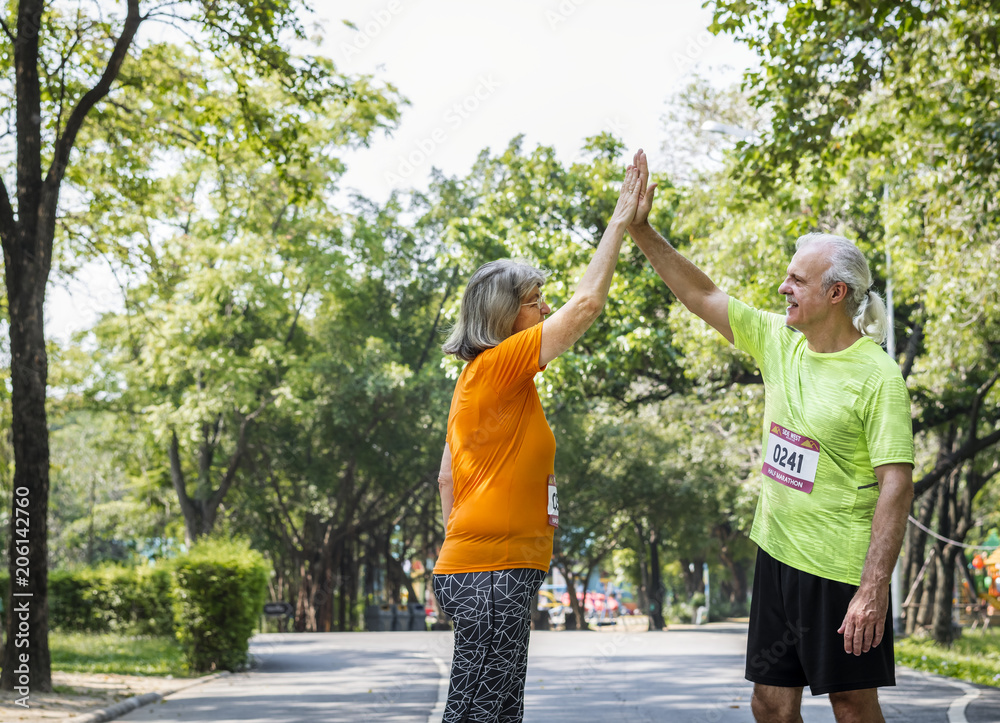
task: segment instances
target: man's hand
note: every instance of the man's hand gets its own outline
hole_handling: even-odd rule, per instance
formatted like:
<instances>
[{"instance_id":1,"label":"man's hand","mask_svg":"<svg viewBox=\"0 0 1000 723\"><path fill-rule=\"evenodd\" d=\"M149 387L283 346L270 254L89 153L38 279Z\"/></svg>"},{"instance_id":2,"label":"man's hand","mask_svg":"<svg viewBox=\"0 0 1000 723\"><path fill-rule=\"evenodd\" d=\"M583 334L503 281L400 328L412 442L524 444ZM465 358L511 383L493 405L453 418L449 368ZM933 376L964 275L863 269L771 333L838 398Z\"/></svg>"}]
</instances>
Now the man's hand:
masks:
<instances>
[{"instance_id":1,"label":"man's hand","mask_svg":"<svg viewBox=\"0 0 1000 723\"><path fill-rule=\"evenodd\" d=\"M638 203L634 218L629 227L637 227L647 223L657 185L656 183L647 186L649 177L648 160L643 150L639 149L634 157L633 164L638 170L638 180L639 190Z\"/></svg>"},{"instance_id":2,"label":"man's hand","mask_svg":"<svg viewBox=\"0 0 1000 723\"><path fill-rule=\"evenodd\" d=\"M851 601L844 619L837 633L844 635L844 652L857 656L879 645L883 638L888 605L889 591L887 587L881 590L871 586L861 586L857 591Z\"/></svg>"}]
</instances>

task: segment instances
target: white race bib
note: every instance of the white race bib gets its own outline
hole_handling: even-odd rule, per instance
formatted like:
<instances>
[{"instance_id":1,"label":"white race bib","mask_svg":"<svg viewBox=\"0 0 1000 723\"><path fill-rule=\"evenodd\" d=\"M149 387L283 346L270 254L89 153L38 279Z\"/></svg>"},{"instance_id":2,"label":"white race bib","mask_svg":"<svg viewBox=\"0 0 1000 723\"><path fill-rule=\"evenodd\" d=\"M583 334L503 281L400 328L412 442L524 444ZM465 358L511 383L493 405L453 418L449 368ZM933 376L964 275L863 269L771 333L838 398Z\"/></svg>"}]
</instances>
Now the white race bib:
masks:
<instances>
[{"instance_id":1,"label":"white race bib","mask_svg":"<svg viewBox=\"0 0 1000 723\"><path fill-rule=\"evenodd\" d=\"M768 436L767 447L761 472L766 476L793 489L807 493L813 490L820 453L820 446L817 441L794 432L772 422Z\"/></svg>"},{"instance_id":2,"label":"white race bib","mask_svg":"<svg viewBox=\"0 0 1000 723\"><path fill-rule=\"evenodd\" d=\"M550 526L558 528L559 507L555 475L548 475L548 482L547 507L548 523Z\"/></svg>"}]
</instances>

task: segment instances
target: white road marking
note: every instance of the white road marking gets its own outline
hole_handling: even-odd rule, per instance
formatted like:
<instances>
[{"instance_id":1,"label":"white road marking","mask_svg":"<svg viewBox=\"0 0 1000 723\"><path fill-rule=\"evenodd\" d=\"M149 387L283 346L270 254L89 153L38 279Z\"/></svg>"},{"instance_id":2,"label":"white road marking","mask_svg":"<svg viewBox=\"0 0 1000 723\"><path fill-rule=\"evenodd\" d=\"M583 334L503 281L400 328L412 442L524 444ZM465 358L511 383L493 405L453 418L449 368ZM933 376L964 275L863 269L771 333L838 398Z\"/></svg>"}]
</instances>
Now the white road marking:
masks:
<instances>
[{"instance_id":1,"label":"white road marking","mask_svg":"<svg viewBox=\"0 0 1000 723\"><path fill-rule=\"evenodd\" d=\"M431 656L437 666L440 676L438 688L437 702L429 715L427 723L441 723L444 714L450 680L450 668L443 659L437 656Z\"/></svg>"},{"instance_id":2,"label":"white road marking","mask_svg":"<svg viewBox=\"0 0 1000 723\"><path fill-rule=\"evenodd\" d=\"M969 684L963 681L953 679L949 679L948 682L959 688L965 693L964 697L954 700L949 707L948 712L948 717L949 723L968 723L965 713L967 706L979 697L981 691Z\"/></svg>"}]
</instances>

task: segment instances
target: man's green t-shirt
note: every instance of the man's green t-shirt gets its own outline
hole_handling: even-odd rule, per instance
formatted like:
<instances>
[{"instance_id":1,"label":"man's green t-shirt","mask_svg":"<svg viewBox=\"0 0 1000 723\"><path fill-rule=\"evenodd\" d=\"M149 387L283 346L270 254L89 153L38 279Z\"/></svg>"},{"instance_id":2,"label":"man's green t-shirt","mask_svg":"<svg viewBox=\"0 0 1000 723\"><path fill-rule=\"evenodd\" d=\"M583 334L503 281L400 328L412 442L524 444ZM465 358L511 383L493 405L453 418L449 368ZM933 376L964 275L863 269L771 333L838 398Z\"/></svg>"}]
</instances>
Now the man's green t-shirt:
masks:
<instances>
[{"instance_id":1,"label":"man's green t-shirt","mask_svg":"<svg viewBox=\"0 0 1000 723\"><path fill-rule=\"evenodd\" d=\"M825 578L858 586L871 537L871 523L879 492L874 467L892 463L913 463L913 445L909 395L897 364L871 338L863 337L845 350L832 353L811 352L804 335L786 326L783 315L762 312L732 298L729 304L729 319L736 347L750 354L760 367L765 387L765 401L761 471L762 485L750 537L771 556L792 567Z\"/></svg>"}]
</instances>

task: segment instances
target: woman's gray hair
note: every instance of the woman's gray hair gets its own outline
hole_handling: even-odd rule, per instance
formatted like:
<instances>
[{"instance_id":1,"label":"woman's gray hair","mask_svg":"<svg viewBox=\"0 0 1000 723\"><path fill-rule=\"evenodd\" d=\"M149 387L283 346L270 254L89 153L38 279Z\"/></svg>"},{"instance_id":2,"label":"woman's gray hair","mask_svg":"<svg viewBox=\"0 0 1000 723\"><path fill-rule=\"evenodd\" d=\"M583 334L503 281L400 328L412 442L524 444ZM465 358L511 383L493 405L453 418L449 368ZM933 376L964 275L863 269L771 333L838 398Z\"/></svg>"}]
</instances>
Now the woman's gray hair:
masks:
<instances>
[{"instance_id":1,"label":"woman's gray hair","mask_svg":"<svg viewBox=\"0 0 1000 723\"><path fill-rule=\"evenodd\" d=\"M872 287L873 282L868 263L864 256L854 243L844 237L821 233L810 233L799 238L796 243L797 250L816 243L822 243L830 248L829 256L830 266L821 280L824 292L837 282L844 282L848 288L845 311L851 316L855 329L880 344L885 344L887 328L887 312L885 303L882 298Z\"/></svg>"},{"instance_id":2,"label":"woman's gray hair","mask_svg":"<svg viewBox=\"0 0 1000 723\"><path fill-rule=\"evenodd\" d=\"M459 318L441 349L447 354L452 354L465 361L472 361L482 352L496 346L512 334L514 324L525 298L535 289L544 283L549 274L526 263L510 259L502 259L484 264L471 277L461 300Z\"/></svg>"}]
</instances>

